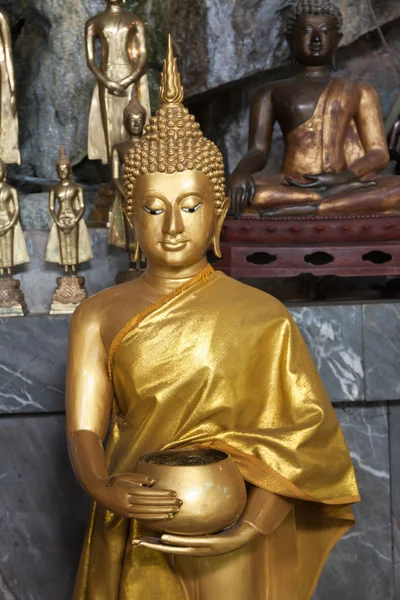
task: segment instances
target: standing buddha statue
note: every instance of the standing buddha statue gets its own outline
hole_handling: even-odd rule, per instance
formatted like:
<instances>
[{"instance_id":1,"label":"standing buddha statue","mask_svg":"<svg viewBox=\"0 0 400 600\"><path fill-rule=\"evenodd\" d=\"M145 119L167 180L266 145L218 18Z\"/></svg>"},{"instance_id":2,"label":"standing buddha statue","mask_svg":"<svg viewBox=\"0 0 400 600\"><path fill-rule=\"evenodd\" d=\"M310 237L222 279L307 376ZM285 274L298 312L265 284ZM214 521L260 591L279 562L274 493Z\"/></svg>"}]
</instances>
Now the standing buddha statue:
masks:
<instances>
[{"instance_id":1,"label":"standing buddha statue","mask_svg":"<svg viewBox=\"0 0 400 600\"><path fill-rule=\"evenodd\" d=\"M97 82L92 101L89 120L89 132L88 153L91 160L100 159L105 165L110 162L113 145L124 140L126 136L123 124L123 112L130 99L133 87L137 87L139 100L146 110L146 115L151 116L147 74L147 57L145 28L143 23L123 8L124 0L106 0L107 6L105 11L90 19L86 25L86 44L87 62L90 69L97 78ZM100 39L101 49L101 62L99 67L95 60L95 41Z\"/></svg>"},{"instance_id":2,"label":"standing buddha statue","mask_svg":"<svg viewBox=\"0 0 400 600\"><path fill-rule=\"evenodd\" d=\"M146 121L146 111L139 101L135 90L131 100L124 110L123 120L125 129L129 137L125 140L113 146L111 162L113 180L115 187L115 197L111 213L108 240L109 244L125 249L130 254L130 269L134 269L136 261L140 259L135 254L135 243L131 226L129 224L123 211L124 190L121 174L121 168L127 155L135 146L140 141Z\"/></svg>"},{"instance_id":3,"label":"standing buddha statue","mask_svg":"<svg viewBox=\"0 0 400 600\"><path fill-rule=\"evenodd\" d=\"M74 600L218 600L224 595L231 600L310 600L329 551L354 521L349 505L359 499L351 459L333 409L303 339L287 309L272 297L215 271L206 261L209 247L220 257L220 232L230 201L226 198L223 158L216 146L204 137L197 122L183 105L183 90L170 42L162 78L160 108L151 120L141 141L129 152L125 165L125 213L135 231L135 248L147 257L146 271L140 278L96 294L80 305L71 322L67 383L67 429L70 456L77 477L94 501L74 593ZM222 532L206 536L158 535L148 525L152 521L171 523L183 505L175 489L160 489L154 478L138 473L137 464L140 456L160 450L194 448L212 448L230 454L248 485L248 502L238 523ZM111 420L112 424L106 447L102 446Z\"/></svg>"},{"instance_id":4,"label":"standing buddha statue","mask_svg":"<svg viewBox=\"0 0 400 600\"><path fill-rule=\"evenodd\" d=\"M0 159L0 317L17 316L22 316L26 311L26 307L23 294L20 290L20 282L12 278L12 268L16 266L28 263L30 261L24 237L19 219L20 213L18 191L6 182L6 166L3 160Z\"/></svg>"},{"instance_id":5,"label":"standing buddha statue","mask_svg":"<svg viewBox=\"0 0 400 600\"><path fill-rule=\"evenodd\" d=\"M4 9L0 9L0 155L5 164L20 164L20 157L18 137L18 119L16 103L15 82L10 29L8 17Z\"/></svg>"},{"instance_id":6,"label":"standing buddha statue","mask_svg":"<svg viewBox=\"0 0 400 600\"><path fill-rule=\"evenodd\" d=\"M250 120L249 150L233 172L228 185L228 192L232 200L232 213L237 216L243 213L260 213L264 216L320 215L324 216L353 215L380 213L398 213L400 209L400 178L395 176L376 176L390 163L379 98L375 89L362 82L331 76L331 67L335 68L336 51L342 36L343 18L339 9L330 0L299 0L289 11L286 27L286 35L298 70L295 77L266 84L258 90L252 102ZM285 156L280 175L264 176L260 173L266 166L271 147L274 123L279 122L285 140Z\"/></svg>"},{"instance_id":7,"label":"standing buddha statue","mask_svg":"<svg viewBox=\"0 0 400 600\"><path fill-rule=\"evenodd\" d=\"M53 302L50 314L71 314L79 304L87 296L84 286L84 278L76 276L77 265L93 258L90 238L83 218L85 209L83 189L71 180L72 168L71 163L65 155L63 146L60 146L60 157L56 164L57 175L61 181L50 190L49 199L49 209L54 222L50 232L45 259L48 262L56 263L64 267L64 276L57 279L58 285L53 297Z\"/></svg>"}]
</instances>

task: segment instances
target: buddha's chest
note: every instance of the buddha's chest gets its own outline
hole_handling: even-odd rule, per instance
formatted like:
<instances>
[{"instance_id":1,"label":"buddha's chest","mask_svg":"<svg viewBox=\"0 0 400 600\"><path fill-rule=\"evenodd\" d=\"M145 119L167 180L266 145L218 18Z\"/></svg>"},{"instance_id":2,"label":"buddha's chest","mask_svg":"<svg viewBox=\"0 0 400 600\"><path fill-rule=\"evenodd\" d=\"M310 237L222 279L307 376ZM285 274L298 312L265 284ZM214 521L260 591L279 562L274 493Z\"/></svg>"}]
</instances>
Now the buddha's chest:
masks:
<instances>
[{"instance_id":1,"label":"buddha's chest","mask_svg":"<svg viewBox=\"0 0 400 600\"><path fill-rule=\"evenodd\" d=\"M327 89L330 81L324 80L316 81L297 81L279 86L274 92L274 108L276 116L284 133L288 133L297 128L319 114L323 117L326 109Z\"/></svg>"}]
</instances>

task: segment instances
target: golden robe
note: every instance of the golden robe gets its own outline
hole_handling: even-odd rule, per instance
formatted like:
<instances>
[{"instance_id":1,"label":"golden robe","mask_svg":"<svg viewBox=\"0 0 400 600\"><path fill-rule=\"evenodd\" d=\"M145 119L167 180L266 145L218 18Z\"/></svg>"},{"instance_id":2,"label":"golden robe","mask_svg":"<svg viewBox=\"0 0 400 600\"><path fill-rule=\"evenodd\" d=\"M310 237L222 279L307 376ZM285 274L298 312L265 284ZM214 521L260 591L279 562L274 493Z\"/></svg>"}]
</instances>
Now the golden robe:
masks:
<instances>
[{"instance_id":1,"label":"golden robe","mask_svg":"<svg viewBox=\"0 0 400 600\"><path fill-rule=\"evenodd\" d=\"M201 445L229 451L244 477L251 484L291 500L292 510L280 527L269 536L261 536L246 548L224 556L205 558L179 557L189 570L195 564L197 594L186 588L174 565L177 560L159 552L131 545L131 540L146 531L138 522L122 519L94 504L84 546L73 600L208 600L207 585L218 590L218 573L237 565L232 571L232 588L220 590L226 599L307 600L311 598L324 563L334 545L354 522L349 504L360 500L350 456L332 406L302 337L285 307L267 294L238 282L209 267L190 282L133 319L117 336L110 350L109 370L115 390L115 418L107 449L109 473L134 472L139 457L150 452L180 447ZM212 581L201 576L212 567ZM255 589L255 581L263 582ZM238 595L236 585L243 591Z\"/></svg>"}]
</instances>

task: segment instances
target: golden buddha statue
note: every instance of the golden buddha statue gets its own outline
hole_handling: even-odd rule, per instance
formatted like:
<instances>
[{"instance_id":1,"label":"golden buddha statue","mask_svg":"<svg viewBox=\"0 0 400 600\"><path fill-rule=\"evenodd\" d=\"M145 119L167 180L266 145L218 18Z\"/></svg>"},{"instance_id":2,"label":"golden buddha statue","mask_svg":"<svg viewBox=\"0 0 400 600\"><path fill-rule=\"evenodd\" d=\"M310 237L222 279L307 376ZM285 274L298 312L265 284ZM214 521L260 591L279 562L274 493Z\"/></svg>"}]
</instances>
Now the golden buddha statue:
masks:
<instances>
[{"instance_id":1,"label":"golden buddha statue","mask_svg":"<svg viewBox=\"0 0 400 600\"><path fill-rule=\"evenodd\" d=\"M25 264L30 262L25 240L19 219L20 211L19 202L19 198L17 190L6 182L6 166L3 160L0 159L0 317L9 316L20 316L24 314L26 309L23 295L19 288L20 282L12 278L12 268L19 265Z\"/></svg>"},{"instance_id":2,"label":"golden buddha statue","mask_svg":"<svg viewBox=\"0 0 400 600\"><path fill-rule=\"evenodd\" d=\"M0 154L5 164L20 164L20 157L18 137L18 119L16 103L14 70L12 54L12 46L9 22L8 17L4 9L0 9L0 121L1 125L0 130Z\"/></svg>"},{"instance_id":3,"label":"golden buddha statue","mask_svg":"<svg viewBox=\"0 0 400 600\"><path fill-rule=\"evenodd\" d=\"M266 84L256 94L251 104L249 150L233 172L228 185L228 193L232 200L232 213L237 216L243 213L260 213L264 216L319 215L328 216L382 213L398 213L400 208L400 178L396 176L376 176L390 162L379 99L375 89L364 83L336 77L331 79L330 68L335 66L336 51L342 35L343 17L338 8L328 0L299 0L289 11L286 33L298 71L295 77ZM276 120L280 126L285 140L285 156L281 173L275 176L264 176L260 173L266 166L271 146L273 127Z\"/></svg>"},{"instance_id":4,"label":"golden buddha statue","mask_svg":"<svg viewBox=\"0 0 400 600\"><path fill-rule=\"evenodd\" d=\"M123 112L130 99L133 87L137 87L139 100L146 110L147 116L151 115L147 75L146 76L147 62L146 37L144 24L123 8L124 0L106 0L106 10L92 18L86 23L86 44L87 62L90 69L97 78L97 82L92 101L89 120L89 131L88 154L91 160L101 159L104 164L110 163L113 146L126 138L123 123ZM95 54L96 39L101 42L101 66L96 65Z\"/></svg>"},{"instance_id":5,"label":"golden buddha statue","mask_svg":"<svg viewBox=\"0 0 400 600\"><path fill-rule=\"evenodd\" d=\"M127 155L141 139L146 120L146 111L139 101L135 90L131 100L124 110L123 119L125 129L129 137L113 147L111 162L113 180L115 187L115 198L111 212L108 239L109 244L124 249L130 253L130 258L131 268L134 268L135 258L135 241L133 238L133 233L124 213L122 207L124 196L123 182L121 176L121 168Z\"/></svg>"},{"instance_id":6,"label":"golden buddha statue","mask_svg":"<svg viewBox=\"0 0 400 600\"><path fill-rule=\"evenodd\" d=\"M286 308L271 296L214 271L205 258L210 246L218 257L220 232L229 204L225 191L223 158L215 145L203 136L198 125L183 104L183 91L170 43L161 84L161 105L140 142L128 154L125 169L125 212L135 232L137 250L141 249L147 258L146 272L140 278L96 294L80 305L71 322L67 383L67 428L70 456L77 478L95 501L86 536L73 600L219 600L222 594L232 600L309 600L330 550L354 522L349 505L359 498L350 456L334 412L303 339ZM139 459L150 453L194 448L218 451L230 455L248 486L246 507L238 522L219 534L201 535L158 534L145 524L157 521L164 532L184 505L174 489L161 489L153 477L139 472ZM112 416L112 427L105 449L103 443Z\"/></svg>"},{"instance_id":7,"label":"golden buddha statue","mask_svg":"<svg viewBox=\"0 0 400 600\"><path fill-rule=\"evenodd\" d=\"M49 199L49 209L54 222L51 229L46 250L45 261L55 263L64 266L65 276L57 279L58 286L53 297L53 302L50 314L71 314L79 304L87 295L84 289L84 278L76 276L77 265L93 258L91 244L87 228L83 218L85 209L84 196L82 187L71 181L72 167L70 162L65 155L63 146L60 146L60 157L56 164L57 175L61 181L50 190Z\"/></svg>"}]
</instances>

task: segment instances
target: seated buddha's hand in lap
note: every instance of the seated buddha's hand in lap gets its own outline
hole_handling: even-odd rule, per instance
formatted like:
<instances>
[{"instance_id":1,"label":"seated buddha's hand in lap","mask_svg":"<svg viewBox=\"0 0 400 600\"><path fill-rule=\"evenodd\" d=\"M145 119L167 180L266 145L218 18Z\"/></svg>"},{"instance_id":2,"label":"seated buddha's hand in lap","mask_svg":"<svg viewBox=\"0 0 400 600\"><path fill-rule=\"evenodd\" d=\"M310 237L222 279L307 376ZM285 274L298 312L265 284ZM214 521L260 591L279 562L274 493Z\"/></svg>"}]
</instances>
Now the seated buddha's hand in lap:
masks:
<instances>
[{"instance_id":1,"label":"seated buddha's hand in lap","mask_svg":"<svg viewBox=\"0 0 400 600\"><path fill-rule=\"evenodd\" d=\"M363 181L358 178L353 171L348 170L337 173L304 174L304 178L309 182L301 182L296 180L289 176L285 176L285 179L288 184L292 186L304 189L329 190L338 188L352 190L365 187L371 187L376 185L376 182L372 181Z\"/></svg>"},{"instance_id":2,"label":"seated buddha's hand in lap","mask_svg":"<svg viewBox=\"0 0 400 600\"><path fill-rule=\"evenodd\" d=\"M230 553L240 549L248 544L254 539L261 534L251 525L247 522L240 521L239 523L221 533L205 536L194 537L186 536L180 536L163 534L160 539L144 537L133 541L133 545L137 545L169 554L175 554L199 557L205 557L221 555Z\"/></svg>"},{"instance_id":3,"label":"seated buddha's hand in lap","mask_svg":"<svg viewBox=\"0 0 400 600\"><path fill-rule=\"evenodd\" d=\"M232 175L228 183L227 190L227 194L231 200L231 204L229 214L238 218L243 212L246 206L247 205L251 204L255 194L255 185L251 174L243 171L235 171Z\"/></svg>"},{"instance_id":4,"label":"seated buddha's hand in lap","mask_svg":"<svg viewBox=\"0 0 400 600\"><path fill-rule=\"evenodd\" d=\"M176 498L176 493L171 490L155 490L151 489L155 482L152 478L140 474L134 473L132 474L119 474L98 480L95 488L91 494L97 502L120 517L140 519L141 521L152 520L169 520L178 512L182 502Z\"/></svg>"}]
</instances>

